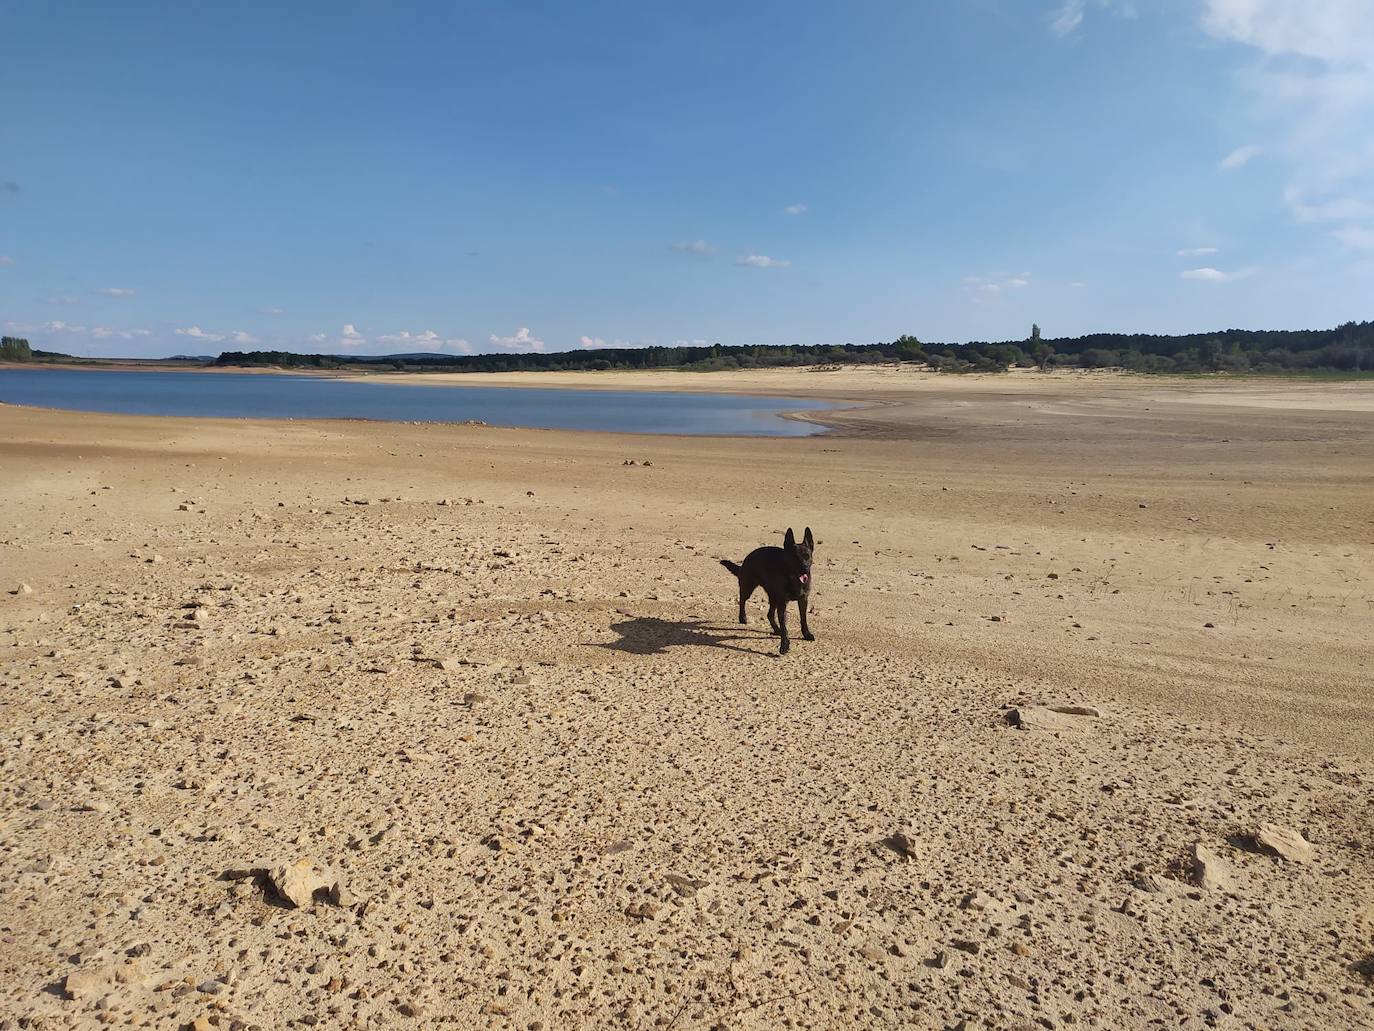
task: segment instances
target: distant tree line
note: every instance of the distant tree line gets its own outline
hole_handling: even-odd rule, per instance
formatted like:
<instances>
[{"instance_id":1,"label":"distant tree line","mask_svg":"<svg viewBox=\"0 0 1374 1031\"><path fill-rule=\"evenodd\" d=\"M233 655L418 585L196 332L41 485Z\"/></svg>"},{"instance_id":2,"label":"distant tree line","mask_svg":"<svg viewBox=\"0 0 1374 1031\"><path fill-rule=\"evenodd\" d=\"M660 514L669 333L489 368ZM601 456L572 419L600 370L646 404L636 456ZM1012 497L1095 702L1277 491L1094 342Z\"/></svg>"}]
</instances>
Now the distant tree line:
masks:
<instances>
[{"instance_id":1,"label":"distant tree line","mask_svg":"<svg viewBox=\"0 0 1374 1031\"><path fill-rule=\"evenodd\" d=\"M0 340L0 361L23 362L31 361L34 355L27 339L8 336L2 336Z\"/></svg>"},{"instance_id":2,"label":"distant tree line","mask_svg":"<svg viewBox=\"0 0 1374 1031\"><path fill-rule=\"evenodd\" d=\"M656 346L628 349L594 349L552 353L381 356L306 355L280 351L224 352L214 361L215 365L329 369L388 367L398 369L488 372L636 369L686 369L696 371L774 367L911 362L944 372L999 372L1013 367L1066 368L1116 368L1145 373L1267 372L1374 372L1374 322L1349 322L1330 330L1294 331L1229 330L1188 335L1098 334L1069 338L1042 338L1038 324L1026 340L1013 342L924 343L907 334L889 342L835 345Z\"/></svg>"}]
</instances>

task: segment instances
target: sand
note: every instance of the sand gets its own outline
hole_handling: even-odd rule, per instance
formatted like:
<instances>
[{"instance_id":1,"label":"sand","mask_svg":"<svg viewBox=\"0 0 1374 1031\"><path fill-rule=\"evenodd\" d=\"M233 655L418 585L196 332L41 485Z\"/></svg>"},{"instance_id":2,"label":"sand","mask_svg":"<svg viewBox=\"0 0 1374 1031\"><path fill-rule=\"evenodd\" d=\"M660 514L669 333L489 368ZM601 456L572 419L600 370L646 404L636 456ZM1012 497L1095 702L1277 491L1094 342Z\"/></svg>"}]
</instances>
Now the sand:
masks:
<instances>
[{"instance_id":1,"label":"sand","mask_svg":"<svg viewBox=\"0 0 1374 1031\"><path fill-rule=\"evenodd\" d=\"M804 439L677 438L363 423L201 421L0 409L0 800L0 1022L0 1026L667 1028L1374 1027L1374 591L1374 385L1030 375L956 379L880 370L769 372L729 376L664 373L518 378L634 389L724 389L866 402L832 417L841 433ZM715 561L776 540L787 526L816 530L812 641L779 658L756 598L746 627L734 623L733 580Z\"/></svg>"}]
</instances>

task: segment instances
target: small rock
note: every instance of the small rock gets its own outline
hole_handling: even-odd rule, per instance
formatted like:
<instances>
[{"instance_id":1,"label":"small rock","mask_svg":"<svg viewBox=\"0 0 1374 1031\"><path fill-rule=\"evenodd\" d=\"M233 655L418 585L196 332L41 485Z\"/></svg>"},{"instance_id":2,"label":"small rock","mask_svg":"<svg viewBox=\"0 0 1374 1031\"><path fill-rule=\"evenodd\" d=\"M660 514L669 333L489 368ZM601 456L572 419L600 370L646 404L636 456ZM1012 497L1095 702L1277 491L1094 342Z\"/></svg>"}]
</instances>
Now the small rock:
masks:
<instances>
[{"instance_id":1,"label":"small rock","mask_svg":"<svg viewBox=\"0 0 1374 1031\"><path fill-rule=\"evenodd\" d=\"M64 991L68 999L78 1001L94 1001L106 995L113 986L114 978L111 970L103 967L96 967L78 970L68 974L64 982Z\"/></svg>"},{"instance_id":2,"label":"small rock","mask_svg":"<svg viewBox=\"0 0 1374 1031\"><path fill-rule=\"evenodd\" d=\"M26 583L21 582L20 584L9 593L16 595L28 595L33 593L32 588Z\"/></svg>"},{"instance_id":3,"label":"small rock","mask_svg":"<svg viewBox=\"0 0 1374 1031\"><path fill-rule=\"evenodd\" d=\"M296 907L308 906L313 900L316 891L330 888L332 883L319 863L310 857L303 857L292 863L276 866L268 873L273 889L280 898Z\"/></svg>"},{"instance_id":4,"label":"small rock","mask_svg":"<svg viewBox=\"0 0 1374 1031\"><path fill-rule=\"evenodd\" d=\"M417 1018L423 1015L425 1011L421 1004L413 1000L408 1000L401 1003L398 1008L401 1013L408 1017Z\"/></svg>"},{"instance_id":5,"label":"small rock","mask_svg":"<svg viewBox=\"0 0 1374 1031\"><path fill-rule=\"evenodd\" d=\"M1288 862L1303 863L1310 861L1314 854L1313 846L1298 832L1288 828L1269 824L1261 824L1258 831L1254 836L1255 843L1266 851Z\"/></svg>"},{"instance_id":6,"label":"small rock","mask_svg":"<svg viewBox=\"0 0 1374 1031\"><path fill-rule=\"evenodd\" d=\"M1190 850L1192 881L1198 886L1206 890L1227 891L1232 890L1232 882L1230 870L1217 854L1200 842L1194 844Z\"/></svg>"}]
</instances>

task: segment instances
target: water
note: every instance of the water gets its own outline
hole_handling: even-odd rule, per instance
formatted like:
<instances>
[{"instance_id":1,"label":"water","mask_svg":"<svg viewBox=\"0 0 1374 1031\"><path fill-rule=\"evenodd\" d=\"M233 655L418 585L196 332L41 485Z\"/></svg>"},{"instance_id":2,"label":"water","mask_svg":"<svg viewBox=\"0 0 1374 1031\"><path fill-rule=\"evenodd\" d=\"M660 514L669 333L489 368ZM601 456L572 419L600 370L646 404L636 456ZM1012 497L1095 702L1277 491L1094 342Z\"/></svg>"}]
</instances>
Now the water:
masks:
<instances>
[{"instance_id":1,"label":"water","mask_svg":"<svg viewBox=\"0 0 1374 1031\"><path fill-rule=\"evenodd\" d=\"M500 387L420 386L274 374L84 370L30 368L0 370L0 402L60 409L150 415L245 418L354 419L445 422L479 420L496 426L696 435L804 436L823 431L820 426L781 417L783 412L824 410L836 407L832 403L759 396Z\"/></svg>"}]
</instances>

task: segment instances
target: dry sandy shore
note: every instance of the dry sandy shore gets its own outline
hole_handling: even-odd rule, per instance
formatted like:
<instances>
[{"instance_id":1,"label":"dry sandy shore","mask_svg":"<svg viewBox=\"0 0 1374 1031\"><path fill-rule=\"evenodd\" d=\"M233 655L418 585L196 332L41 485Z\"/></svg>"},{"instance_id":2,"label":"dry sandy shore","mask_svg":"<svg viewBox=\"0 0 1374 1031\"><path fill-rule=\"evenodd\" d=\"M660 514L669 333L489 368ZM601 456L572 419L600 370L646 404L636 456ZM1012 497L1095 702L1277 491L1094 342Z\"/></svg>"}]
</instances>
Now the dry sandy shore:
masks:
<instances>
[{"instance_id":1,"label":"dry sandy shore","mask_svg":"<svg viewBox=\"0 0 1374 1031\"><path fill-rule=\"evenodd\" d=\"M406 425L214 422L0 410L0 1026L668 1028L1374 1028L1374 417L1371 385L1207 384L1088 377L937 380L872 372L741 375L736 389L883 401L837 418L852 434L796 440L680 439ZM757 599L747 628L732 623L732 580L715 562L776 538L788 524L818 534L812 642L779 659ZM299 909L268 890L275 867L305 860ZM1266 823L1302 834L1281 859L1255 839ZM1085 715L1045 712L1035 702L1069 703Z\"/></svg>"}]
</instances>

